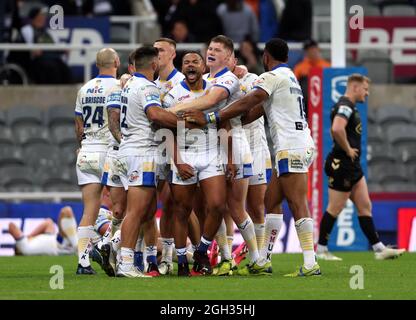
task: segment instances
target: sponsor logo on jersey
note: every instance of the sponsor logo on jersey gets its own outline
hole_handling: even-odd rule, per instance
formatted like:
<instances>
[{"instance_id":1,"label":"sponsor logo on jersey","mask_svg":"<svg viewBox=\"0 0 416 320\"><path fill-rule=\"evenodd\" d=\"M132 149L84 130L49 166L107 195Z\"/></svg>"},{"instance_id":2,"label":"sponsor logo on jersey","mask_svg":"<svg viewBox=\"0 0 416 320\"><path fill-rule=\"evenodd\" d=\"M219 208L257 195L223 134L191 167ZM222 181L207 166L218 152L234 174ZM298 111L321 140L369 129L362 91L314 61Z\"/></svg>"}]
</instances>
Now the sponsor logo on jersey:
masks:
<instances>
[{"instance_id":1,"label":"sponsor logo on jersey","mask_svg":"<svg viewBox=\"0 0 416 320\"><path fill-rule=\"evenodd\" d=\"M129 177L129 181L132 182L138 181L137 180L139 177L139 173L138 171L133 171L130 175Z\"/></svg>"},{"instance_id":2,"label":"sponsor logo on jersey","mask_svg":"<svg viewBox=\"0 0 416 320\"><path fill-rule=\"evenodd\" d=\"M100 94L104 92L104 88L101 86L96 86L93 88L86 89L88 90L85 92L95 94L100 93Z\"/></svg>"}]
</instances>

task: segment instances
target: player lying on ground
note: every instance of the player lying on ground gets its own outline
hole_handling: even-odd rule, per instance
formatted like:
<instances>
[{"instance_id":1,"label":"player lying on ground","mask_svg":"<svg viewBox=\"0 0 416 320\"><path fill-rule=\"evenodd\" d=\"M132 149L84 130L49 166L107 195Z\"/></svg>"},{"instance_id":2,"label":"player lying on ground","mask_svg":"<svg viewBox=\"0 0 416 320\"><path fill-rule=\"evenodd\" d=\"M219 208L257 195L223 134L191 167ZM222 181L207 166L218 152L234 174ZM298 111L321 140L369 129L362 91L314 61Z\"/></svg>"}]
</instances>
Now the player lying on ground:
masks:
<instances>
[{"instance_id":1,"label":"player lying on ground","mask_svg":"<svg viewBox=\"0 0 416 320\"><path fill-rule=\"evenodd\" d=\"M48 218L41 223L28 235L24 235L22 231L13 223L9 223L9 232L16 241L16 248L15 246L16 255L52 255L75 254L77 250L77 246L78 240L76 232L77 224L71 207L67 206L61 209L58 218L59 235L63 238L62 244L57 241L57 237L56 226L52 219Z\"/></svg>"}]
</instances>

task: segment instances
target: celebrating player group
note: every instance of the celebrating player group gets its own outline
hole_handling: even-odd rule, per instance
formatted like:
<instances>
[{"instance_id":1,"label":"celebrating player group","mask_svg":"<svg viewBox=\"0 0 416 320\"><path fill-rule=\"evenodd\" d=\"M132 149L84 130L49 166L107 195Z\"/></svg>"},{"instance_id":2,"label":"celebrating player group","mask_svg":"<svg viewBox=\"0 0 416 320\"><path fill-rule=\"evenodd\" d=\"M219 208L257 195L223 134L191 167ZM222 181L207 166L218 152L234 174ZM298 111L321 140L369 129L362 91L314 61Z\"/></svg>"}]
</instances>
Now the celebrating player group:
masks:
<instances>
[{"instance_id":1,"label":"celebrating player group","mask_svg":"<svg viewBox=\"0 0 416 320\"><path fill-rule=\"evenodd\" d=\"M300 85L287 63L289 50L286 42L276 38L266 43L263 56L264 73L259 76L248 72L245 66L237 65L232 40L220 34L210 40L205 59L199 52L189 51L183 55L181 72L174 67L173 61L176 56L176 42L163 37L150 46L139 47L129 55L129 74L116 78L120 62L117 52L110 48L104 48L97 53L96 64L100 74L85 84L78 92L75 111L76 130L79 146L76 168L84 205L83 215L78 230L78 261L77 274L96 274L90 263L90 255L99 262L109 276L126 277L154 277L174 273L173 259L177 259L177 276L272 275L271 254L283 222L282 201L286 199L293 217L304 260L302 266L286 277L321 276L314 249L314 222L309 212L307 195L308 169L317 153L307 122L304 101ZM365 195L365 178L357 173L348 190L336 187L340 178L331 173L332 181L331 202L324 217L325 234L320 237L321 258L335 258L327 252L325 240L342 206L350 195L364 208L360 220L379 257L388 258L402 254L381 244L372 225L371 204ZM338 149L331 156L330 163L341 157L353 171L355 166L346 162L348 158L358 161L357 143L350 145L347 122L352 119L355 101L349 97L359 90L351 87L348 96L336 106L332 116L337 126L333 136ZM110 193L112 213L105 241L96 246L93 240L104 187ZM234 222L244 239L244 245L232 253ZM360 90L362 99L367 96L369 80L355 77L350 82L363 86L367 85L367 93ZM271 154L267 142L263 115L267 120L273 145ZM158 202L163 206L159 229L155 217ZM220 263L216 257L215 248L219 249ZM158 243L161 248L161 256L158 260ZM247 252L247 264L241 262ZM272 157L276 165L272 169Z\"/></svg>"}]
</instances>

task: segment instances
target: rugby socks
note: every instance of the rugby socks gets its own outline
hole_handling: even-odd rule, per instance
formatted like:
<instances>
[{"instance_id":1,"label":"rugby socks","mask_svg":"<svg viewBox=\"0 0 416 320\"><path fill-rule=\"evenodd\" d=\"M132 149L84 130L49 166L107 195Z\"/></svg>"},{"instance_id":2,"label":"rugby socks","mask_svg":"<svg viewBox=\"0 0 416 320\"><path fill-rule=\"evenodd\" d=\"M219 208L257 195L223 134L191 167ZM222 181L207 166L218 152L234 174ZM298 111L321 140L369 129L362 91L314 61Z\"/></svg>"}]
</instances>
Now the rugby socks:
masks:
<instances>
[{"instance_id":1,"label":"rugby socks","mask_svg":"<svg viewBox=\"0 0 416 320\"><path fill-rule=\"evenodd\" d=\"M118 267L120 269L123 271L130 271L134 266L134 253L133 249L124 247L121 247L120 259L120 263Z\"/></svg>"},{"instance_id":2,"label":"rugby socks","mask_svg":"<svg viewBox=\"0 0 416 320\"><path fill-rule=\"evenodd\" d=\"M111 224L109 224L107 229L106 231L102 237L101 241L98 244L98 249L101 249L103 245L108 244L111 240Z\"/></svg>"},{"instance_id":3,"label":"rugby socks","mask_svg":"<svg viewBox=\"0 0 416 320\"><path fill-rule=\"evenodd\" d=\"M120 229L121 224L123 220L124 219L120 219L116 218L113 216L111 221L112 223L111 236L114 236L115 232Z\"/></svg>"},{"instance_id":4,"label":"rugby socks","mask_svg":"<svg viewBox=\"0 0 416 320\"><path fill-rule=\"evenodd\" d=\"M384 250L385 246L384 245L380 240L375 228L372 216L359 216L358 218L360 226L363 232L372 246L374 251L378 252Z\"/></svg>"},{"instance_id":5,"label":"rugby socks","mask_svg":"<svg viewBox=\"0 0 416 320\"><path fill-rule=\"evenodd\" d=\"M76 222L74 218L73 217L69 218L65 217L60 220L62 230L65 234L67 239L73 248L76 248L78 243L77 228Z\"/></svg>"},{"instance_id":6,"label":"rugby socks","mask_svg":"<svg viewBox=\"0 0 416 320\"><path fill-rule=\"evenodd\" d=\"M144 270L143 251L144 245L144 241L143 234L141 231L136 242L136 244L134 252L134 265L140 269L142 271Z\"/></svg>"},{"instance_id":7,"label":"rugby socks","mask_svg":"<svg viewBox=\"0 0 416 320\"><path fill-rule=\"evenodd\" d=\"M230 252L234 251L232 250L233 248L233 241L234 237L232 236L227 236L227 241L229 249Z\"/></svg>"},{"instance_id":8,"label":"rugby socks","mask_svg":"<svg viewBox=\"0 0 416 320\"><path fill-rule=\"evenodd\" d=\"M198 246L197 252L198 251L205 254L207 253L208 248L212 242L212 240L207 240L203 235Z\"/></svg>"},{"instance_id":9,"label":"rugby socks","mask_svg":"<svg viewBox=\"0 0 416 320\"><path fill-rule=\"evenodd\" d=\"M304 265L306 269L312 269L316 263L314 248L313 235L313 218L301 218L295 222L295 226L298 236L301 248L302 248L304 260Z\"/></svg>"},{"instance_id":10,"label":"rugby socks","mask_svg":"<svg viewBox=\"0 0 416 320\"><path fill-rule=\"evenodd\" d=\"M221 254L221 259L224 260L231 260L232 258L227 239L226 229L226 225L224 220L222 220L221 224L217 232L216 237L215 237L219 247L219 250Z\"/></svg>"},{"instance_id":11,"label":"rugby socks","mask_svg":"<svg viewBox=\"0 0 416 320\"><path fill-rule=\"evenodd\" d=\"M250 217L248 217L245 221L237 226L247 246L249 255L250 257L250 263L253 263L257 261L259 257L259 255L256 238L254 225Z\"/></svg>"},{"instance_id":12,"label":"rugby socks","mask_svg":"<svg viewBox=\"0 0 416 320\"><path fill-rule=\"evenodd\" d=\"M328 211L326 211L323 216L320 223L320 228L318 244L317 249L318 252L323 252L327 251L327 246L330 235L331 232L336 221L336 217L332 216Z\"/></svg>"},{"instance_id":13,"label":"rugby socks","mask_svg":"<svg viewBox=\"0 0 416 320\"><path fill-rule=\"evenodd\" d=\"M78 262L82 267L86 267L90 266L89 254L91 247L90 240L96 236L96 232L94 231L94 227L91 225L87 226L84 226L78 227Z\"/></svg>"},{"instance_id":14,"label":"rugby socks","mask_svg":"<svg viewBox=\"0 0 416 320\"><path fill-rule=\"evenodd\" d=\"M257 242L257 246L259 249L263 247L264 242L265 238L265 223L255 223L254 226L255 233Z\"/></svg>"},{"instance_id":15,"label":"rugby socks","mask_svg":"<svg viewBox=\"0 0 416 320\"><path fill-rule=\"evenodd\" d=\"M260 252L261 258L267 262L271 262L271 257L273 250L274 245L280 231L283 221L283 214L278 214L270 213L266 215L265 220L264 244Z\"/></svg>"},{"instance_id":16,"label":"rugby socks","mask_svg":"<svg viewBox=\"0 0 416 320\"><path fill-rule=\"evenodd\" d=\"M174 239L172 238L160 238L162 245L162 254L161 261L166 261L164 262L172 263L173 247Z\"/></svg>"},{"instance_id":17,"label":"rugby socks","mask_svg":"<svg viewBox=\"0 0 416 320\"><path fill-rule=\"evenodd\" d=\"M157 265L157 248L156 246L150 245L151 246L146 246L147 261L150 265L150 263Z\"/></svg>"},{"instance_id":18,"label":"rugby socks","mask_svg":"<svg viewBox=\"0 0 416 320\"><path fill-rule=\"evenodd\" d=\"M176 248L176 252L178 260L178 264L188 263L187 258L187 249L186 247L184 248Z\"/></svg>"}]
</instances>

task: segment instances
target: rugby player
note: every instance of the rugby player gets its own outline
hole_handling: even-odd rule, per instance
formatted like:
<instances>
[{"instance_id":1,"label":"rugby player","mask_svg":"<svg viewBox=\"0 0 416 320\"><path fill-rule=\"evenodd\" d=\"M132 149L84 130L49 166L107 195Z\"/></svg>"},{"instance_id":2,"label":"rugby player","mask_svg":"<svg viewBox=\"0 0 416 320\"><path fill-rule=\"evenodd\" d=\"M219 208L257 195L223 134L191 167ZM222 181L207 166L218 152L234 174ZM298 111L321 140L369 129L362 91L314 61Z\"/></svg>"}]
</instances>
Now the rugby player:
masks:
<instances>
[{"instance_id":1,"label":"rugby player","mask_svg":"<svg viewBox=\"0 0 416 320\"><path fill-rule=\"evenodd\" d=\"M217 123L245 113L246 121L251 122L266 113L276 154L276 166L265 196L265 205L267 211L265 233L265 242L261 252L261 259L246 267L246 274L256 274L266 272L271 272L271 255L273 247L283 221L281 204L285 196L295 220L295 226L303 253L304 263L300 269L286 276L294 277L320 275L321 271L315 256L313 238L313 220L310 216L307 198L307 170L314 158L314 143L307 124L305 113L302 93L298 81L286 63L288 59L288 46L284 40L275 38L266 43L263 58L263 62L266 72L261 75L252 91L226 108L216 113L211 113L206 116L200 112L194 110L185 112L184 117L200 125L204 125L208 122Z\"/></svg>"},{"instance_id":2,"label":"rugby player","mask_svg":"<svg viewBox=\"0 0 416 320\"><path fill-rule=\"evenodd\" d=\"M226 182L223 167L218 157L217 138L217 131L216 126L211 125L201 130L193 130L184 132L178 128L177 137L178 154L174 153L174 164L172 168L172 175L171 188L174 201L175 227L175 243L178 260L178 276L189 276L190 272L186 255L187 251L188 222L193 208L193 203L198 181L205 200L208 212L212 215L222 217L226 210ZM205 64L201 55L195 52L191 52L183 55L183 65L182 70L186 78L173 88L165 97L163 103L164 107L169 108L181 102L189 101L205 95L211 87L210 83L202 78L205 68ZM193 271L197 273L201 271L196 264Z\"/></svg>"},{"instance_id":3,"label":"rugby player","mask_svg":"<svg viewBox=\"0 0 416 320\"><path fill-rule=\"evenodd\" d=\"M158 70L158 49L146 46L135 50L134 57L135 74L126 84L122 91L121 100L121 131L122 137L119 150L120 176L124 186L128 186L126 214L121 229L121 242L120 259L117 271L117 276L126 277L148 277L134 267L134 249L137 242L139 231L144 221L151 220L156 210L156 176L157 146L154 129L151 122L165 127L176 128L177 116L161 108L161 103L159 90L153 81L154 75ZM157 266L152 260L152 272L159 273Z\"/></svg>"},{"instance_id":4,"label":"rugby player","mask_svg":"<svg viewBox=\"0 0 416 320\"><path fill-rule=\"evenodd\" d=\"M250 123L245 124L243 116L243 127L250 145L250 149L253 156L253 175L249 179L249 186L247 196L247 210L253 222L254 226L258 249L262 248L264 241L265 224L264 223L264 214L265 210L264 201L267 185L270 181L272 172L271 158L266 136L264 124L264 117L263 116ZM237 66L237 58L231 57L229 65L230 70L240 79L240 89L245 95L251 91L259 77L255 74L249 72L245 66ZM233 254L239 255L238 260L244 256L245 246L240 247L241 252L236 250Z\"/></svg>"},{"instance_id":5,"label":"rugby player","mask_svg":"<svg viewBox=\"0 0 416 320\"><path fill-rule=\"evenodd\" d=\"M173 265L172 261L173 247L173 233L174 225L173 216L171 208L172 204L172 199L168 184L165 182L169 167L167 163L158 163L158 185L157 189L158 193L158 198L163 206L162 215L159 223L162 248L162 252L161 261L159 265L159 270L161 274L169 274L173 273ZM159 56L159 68L158 77L155 82L161 93L161 100L163 101L166 94L181 81L184 79L184 75L175 68L173 61L176 56L176 43L174 40L167 38L160 38L154 42L154 47L158 48Z\"/></svg>"},{"instance_id":6,"label":"rugby player","mask_svg":"<svg viewBox=\"0 0 416 320\"><path fill-rule=\"evenodd\" d=\"M329 252L327 245L330 234L337 217L345 206L349 198L357 208L360 227L370 243L375 253L375 258L381 260L395 258L401 255L405 250L386 247L380 240L375 228L372 216L372 207L365 176L360 165L362 125L357 104L364 101L369 94L370 79L360 74L351 74L348 79L345 95L340 98L331 111L331 135L333 139L333 147L326 159L325 166L325 172L328 177L328 193L329 199L327 207L320 224L320 231L317 249L317 257L326 260L343 260Z\"/></svg>"},{"instance_id":7,"label":"rugby player","mask_svg":"<svg viewBox=\"0 0 416 320\"><path fill-rule=\"evenodd\" d=\"M115 50L108 48L104 48L97 53L96 64L99 71L99 75L85 84L79 91L77 96L75 112L75 124L77 140L81 147L77 157L76 172L77 170L78 183L81 187L84 208L83 215L78 228L78 265L76 274L96 274L89 262L90 241L95 235L93 225L97 217L99 211L102 187L101 182L106 155L110 137L110 132L108 128L108 123L107 114L104 110L108 93L119 82L116 78L116 74L120 64L119 58Z\"/></svg>"},{"instance_id":8,"label":"rugby player","mask_svg":"<svg viewBox=\"0 0 416 320\"><path fill-rule=\"evenodd\" d=\"M77 224L71 207L65 206L59 212L58 220L59 234L63 240L61 244L57 240L56 226L51 218L46 219L35 228L29 235L25 236L21 230L13 223L10 223L8 228L9 232L16 241L16 248L15 246L16 255L51 255L72 254L76 253L78 241L76 232Z\"/></svg>"},{"instance_id":9,"label":"rugby player","mask_svg":"<svg viewBox=\"0 0 416 320\"><path fill-rule=\"evenodd\" d=\"M238 115L230 120L231 128L232 148L228 148L228 159L223 157L224 163L227 163L227 171L231 172L234 164L237 164L237 171L230 181L227 187L227 202L229 210L233 219L240 231L248 247L251 262L255 262L259 257L254 228L252 221L245 209L245 205L248 187L248 177L252 175L252 157L246 136L242 128L240 116ZM232 40L225 36L220 35L211 39L207 53L207 65L210 69L210 73L204 76L213 86L207 94L197 99L177 105L171 110L176 112L194 109L201 110L207 110L215 106L218 109L222 109L232 102L239 99L242 95L238 78L227 68L227 64L234 51L234 46ZM215 270L215 274L220 275L227 275L231 273L232 265L232 258L227 239L226 228L225 221L219 224L217 240L222 256L222 260ZM212 239L205 239L206 244L210 244ZM201 247L205 249L205 245ZM207 250L200 250L203 252Z\"/></svg>"}]
</instances>

